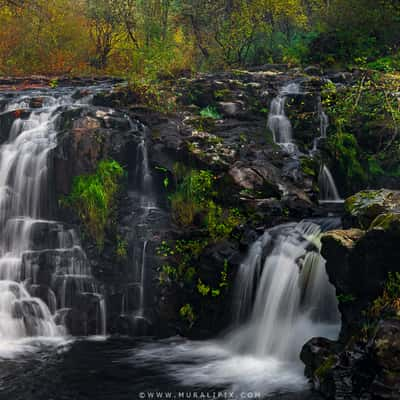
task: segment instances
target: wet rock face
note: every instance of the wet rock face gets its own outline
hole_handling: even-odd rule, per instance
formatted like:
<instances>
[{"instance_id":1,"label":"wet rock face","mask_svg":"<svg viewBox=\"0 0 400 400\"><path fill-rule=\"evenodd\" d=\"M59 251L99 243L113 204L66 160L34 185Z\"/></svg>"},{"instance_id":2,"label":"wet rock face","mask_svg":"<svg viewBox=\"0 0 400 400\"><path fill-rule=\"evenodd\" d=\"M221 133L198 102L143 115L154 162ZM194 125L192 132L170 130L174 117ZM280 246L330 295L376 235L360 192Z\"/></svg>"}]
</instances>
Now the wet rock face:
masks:
<instances>
[{"instance_id":1,"label":"wet rock face","mask_svg":"<svg viewBox=\"0 0 400 400\"><path fill-rule=\"evenodd\" d=\"M400 379L400 320L395 319L391 320L381 321L378 325L376 332L371 344L370 344L373 355L376 362L382 369L393 372L394 374L398 374Z\"/></svg>"},{"instance_id":2,"label":"wet rock face","mask_svg":"<svg viewBox=\"0 0 400 400\"><path fill-rule=\"evenodd\" d=\"M400 238L400 222L394 222L386 228L376 226L365 232L357 229L329 232L322 237L322 253L327 261L327 271L331 282L336 287L337 293L342 300L339 305L343 320L342 336L347 337L359 329L363 319L361 312L367 308L370 303L381 294L389 272L400 272L400 267L398 261L400 257L400 249L398 245Z\"/></svg>"},{"instance_id":3,"label":"wet rock face","mask_svg":"<svg viewBox=\"0 0 400 400\"><path fill-rule=\"evenodd\" d=\"M345 350L340 350L341 346L336 343L320 338L311 339L303 348L301 358L306 365L306 374L311 378L315 388L328 398L337 400L347 399L356 400L360 399L373 400L380 399L397 400L400 392L399 349L400 325L398 320L385 320L378 323L375 334L366 345L355 342L348 344Z\"/></svg>"},{"instance_id":4,"label":"wet rock face","mask_svg":"<svg viewBox=\"0 0 400 400\"><path fill-rule=\"evenodd\" d=\"M322 253L327 261L327 271L331 282L335 286L339 301L339 306L342 316L342 329L339 342L334 344L320 339L313 339L304 346L301 358L306 365L307 375L311 378L316 388L332 399L397 399L400 392L400 374L399 345L400 325L399 320L392 316L392 312L373 317L365 313L382 293L390 273L400 272L399 260L400 256L400 220L398 210L398 193L386 190L358 193L347 201L347 209L363 226L367 226L367 230L353 229L331 231L322 236Z\"/></svg>"},{"instance_id":5,"label":"wet rock face","mask_svg":"<svg viewBox=\"0 0 400 400\"><path fill-rule=\"evenodd\" d=\"M101 302L103 301L99 295L92 293L80 293L74 297L73 307L69 310L65 318L65 322L71 334L75 336L83 336L94 335L98 332L102 331L100 324L106 321L102 321L101 310Z\"/></svg>"},{"instance_id":6,"label":"wet rock face","mask_svg":"<svg viewBox=\"0 0 400 400\"><path fill-rule=\"evenodd\" d=\"M142 127L136 123L131 124L126 115L109 109L92 107L87 110L72 110L65 113L60 122L62 133L59 141L59 145L55 151L54 158L54 179L57 196L69 194L73 177L94 172L100 160L108 158L116 159L123 165L128 165L130 145L135 142L135 135Z\"/></svg>"}]
</instances>

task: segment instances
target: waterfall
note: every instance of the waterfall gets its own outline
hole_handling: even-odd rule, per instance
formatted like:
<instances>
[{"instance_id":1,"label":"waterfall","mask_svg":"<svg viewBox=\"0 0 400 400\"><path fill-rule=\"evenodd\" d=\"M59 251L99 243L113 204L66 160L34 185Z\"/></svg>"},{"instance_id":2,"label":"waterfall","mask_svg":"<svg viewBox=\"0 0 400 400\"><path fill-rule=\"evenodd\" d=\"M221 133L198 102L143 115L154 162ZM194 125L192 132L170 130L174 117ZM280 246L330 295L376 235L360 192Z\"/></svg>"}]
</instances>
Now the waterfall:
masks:
<instances>
[{"instance_id":1,"label":"waterfall","mask_svg":"<svg viewBox=\"0 0 400 400\"><path fill-rule=\"evenodd\" d=\"M319 108L320 128L320 132L321 138L326 138L327 136L327 131L329 124L329 119L322 107L321 100L319 100Z\"/></svg>"},{"instance_id":2,"label":"waterfall","mask_svg":"<svg viewBox=\"0 0 400 400\"><path fill-rule=\"evenodd\" d=\"M319 177L320 201L324 202L341 202L343 201L340 196L333 177L330 171L326 165L322 165Z\"/></svg>"},{"instance_id":3,"label":"waterfall","mask_svg":"<svg viewBox=\"0 0 400 400\"><path fill-rule=\"evenodd\" d=\"M151 274L147 273L148 261L148 245L151 239L153 225L156 220L160 210L157 205L153 179L150 167L147 138L147 129L142 126L142 130L137 142L135 168L133 172L133 179L132 186L130 190L130 196L132 200L137 206L136 212L132 222L132 229L134 236L132 243L132 280L123 296L121 316L127 317L132 323L133 329L132 333L136 336L145 335L151 323L150 318L147 311L149 307L148 302L149 295L146 290L151 286ZM133 130L135 127L132 121L127 117Z\"/></svg>"},{"instance_id":4,"label":"waterfall","mask_svg":"<svg viewBox=\"0 0 400 400\"><path fill-rule=\"evenodd\" d=\"M325 268L325 262L320 253L320 235L322 231L338 228L339 219L324 219L282 225L269 229L253 244L238 271L233 305L234 321L231 331L216 340L198 342L175 338L162 342L146 344L132 355L131 362L146 369L153 363L172 376L174 380L189 388L216 388L233 394L233 398L240 398L240 394L258 392L261 398L291 398L293 393L307 390L307 380L304 376L304 367L299 358L302 347L310 338L324 336L336 340L340 329L340 319L334 287L330 285Z\"/></svg>"},{"instance_id":5,"label":"waterfall","mask_svg":"<svg viewBox=\"0 0 400 400\"><path fill-rule=\"evenodd\" d=\"M279 144L283 147L288 149L288 151L293 150L293 135L291 123L285 112L285 107L288 95L300 93L300 86L296 83L292 82L281 88L281 89L276 97L271 101L270 112L268 118L268 127L273 134L273 138L275 143Z\"/></svg>"},{"instance_id":6,"label":"waterfall","mask_svg":"<svg viewBox=\"0 0 400 400\"><path fill-rule=\"evenodd\" d=\"M327 137L327 132L329 125L329 119L328 115L324 111L322 103L321 96L319 96L318 101L318 107L319 129L319 136L317 136L314 140L312 152L316 152L318 149L319 143L321 139L326 139Z\"/></svg>"},{"instance_id":7,"label":"waterfall","mask_svg":"<svg viewBox=\"0 0 400 400\"><path fill-rule=\"evenodd\" d=\"M86 326L87 333L105 334L106 324L104 297L100 295L86 256L80 245L75 232L60 222L49 219L50 199L49 188L51 151L57 146L57 119L62 111L61 106L71 107L78 104L70 96L58 92L58 97L43 95L40 108L30 112L30 97L26 95L8 103L4 112L14 112L16 118L10 130L8 141L0 147L0 341L36 336L50 337L65 334L65 319L72 314L75 301L78 297L86 304L96 304L96 327L92 329L87 321L82 321ZM23 119L19 118L22 107L29 116Z\"/></svg>"},{"instance_id":8,"label":"waterfall","mask_svg":"<svg viewBox=\"0 0 400 400\"><path fill-rule=\"evenodd\" d=\"M330 224L305 221L296 224L287 224L267 230L261 238L253 244L246 259L240 267L237 278L235 314L236 327L225 339L236 353L252 354L262 357L273 357L282 361L297 361L303 344L309 339L316 336L335 338L338 333L340 321L334 287L329 283L325 268L325 261L320 254L320 244L319 237L322 229L334 226Z\"/></svg>"},{"instance_id":9,"label":"waterfall","mask_svg":"<svg viewBox=\"0 0 400 400\"><path fill-rule=\"evenodd\" d=\"M324 164L322 164L318 180L320 192L320 201L321 203L325 202L330 203L338 202L338 203L343 201L341 198L334 179L331 172L328 167ZM318 102L318 115L320 123L319 131L320 135L314 139L313 149L311 155L318 151L319 142L323 139L327 139L327 132L329 125L329 118L325 112L322 104L321 97L319 97Z\"/></svg>"}]
</instances>

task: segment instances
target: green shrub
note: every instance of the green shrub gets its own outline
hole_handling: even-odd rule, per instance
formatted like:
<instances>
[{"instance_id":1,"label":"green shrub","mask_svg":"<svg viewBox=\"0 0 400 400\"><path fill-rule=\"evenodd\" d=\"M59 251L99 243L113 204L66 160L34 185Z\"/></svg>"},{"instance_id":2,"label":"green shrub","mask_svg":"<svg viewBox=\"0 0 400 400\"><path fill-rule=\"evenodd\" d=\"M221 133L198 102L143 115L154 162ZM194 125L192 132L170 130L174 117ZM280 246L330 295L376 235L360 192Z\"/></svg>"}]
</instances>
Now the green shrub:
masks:
<instances>
[{"instance_id":1,"label":"green shrub","mask_svg":"<svg viewBox=\"0 0 400 400\"><path fill-rule=\"evenodd\" d=\"M366 175L360 162L359 147L356 138L352 134L346 133L338 133L335 135L331 136L328 143L331 154L337 163L342 176L347 177L349 183L351 184L356 182L361 183L366 181Z\"/></svg>"},{"instance_id":2,"label":"green shrub","mask_svg":"<svg viewBox=\"0 0 400 400\"><path fill-rule=\"evenodd\" d=\"M205 118L208 118L216 120L221 119L222 117L215 108L216 107L210 106L208 106L200 111L200 115Z\"/></svg>"},{"instance_id":3,"label":"green shrub","mask_svg":"<svg viewBox=\"0 0 400 400\"><path fill-rule=\"evenodd\" d=\"M180 317L187 323L188 323L189 327L191 328L195 322L197 318L194 312L193 308L190 304L186 304L180 308L179 313Z\"/></svg>"},{"instance_id":4,"label":"green shrub","mask_svg":"<svg viewBox=\"0 0 400 400\"><path fill-rule=\"evenodd\" d=\"M179 175L178 179L181 178L181 182L177 186L177 191L170 196L173 218L180 226L187 226L192 224L197 213L201 212L208 197L211 193L213 184L214 177L211 172L202 170L198 171L194 170L186 174L183 178Z\"/></svg>"},{"instance_id":5,"label":"green shrub","mask_svg":"<svg viewBox=\"0 0 400 400\"><path fill-rule=\"evenodd\" d=\"M177 191L170 196L173 217L176 223L182 226L189 226L194 223L196 215L201 215L208 232L210 239L215 242L223 239L229 236L236 226L241 223L242 217L238 209L225 209L218 205L214 199L217 194L213 189L215 177L210 171L199 170L191 170L184 177L180 176L181 181L177 186Z\"/></svg>"},{"instance_id":6,"label":"green shrub","mask_svg":"<svg viewBox=\"0 0 400 400\"><path fill-rule=\"evenodd\" d=\"M208 203L207 208L206 224L211 238L215 241L223 239L229 236L232 232L242 221L242 217L238 209L232 209L226 210L219 206L214 201L210 200Z\"/></svg>"},{"instance_id":7,"label":"green shrub","mask_svg":"<svg viewBox=\"0 0 400 400\"><path fill-rule=\"evenodd\" d=\"M116 196L120 187L120 181L124 174L124 170L119 163L113 160L104 160L99 163L95 174L89 175L84 175L75 177L73 183L71 193L63 200L64 204L77 212L85 227L90 236L95 240L99 248L102 249L104 244L105 229L110 222L113 211Z\"/></svg>"},{"instance_id":8,"label":"green shrub","mask_svg":"<svg viewBox=\"0 0 400 400\"><path fill-rule=\"evenodd\" d=\"M400 69L400 60L398 56L395 57L391 56L385 56L387 57L382 57L368 63L367 66L370 70L371 69L383 72L393 72Z\"/></svg>"}]
</instances>

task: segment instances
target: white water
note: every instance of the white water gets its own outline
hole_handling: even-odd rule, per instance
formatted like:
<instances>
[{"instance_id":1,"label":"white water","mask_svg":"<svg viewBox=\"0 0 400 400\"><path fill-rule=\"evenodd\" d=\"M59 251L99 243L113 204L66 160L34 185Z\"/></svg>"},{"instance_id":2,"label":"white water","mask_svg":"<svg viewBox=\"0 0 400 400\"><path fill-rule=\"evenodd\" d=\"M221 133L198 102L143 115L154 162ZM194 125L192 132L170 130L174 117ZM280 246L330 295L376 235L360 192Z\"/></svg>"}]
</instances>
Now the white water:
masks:
<instances>
[{"instance_id":1,"label":"white water","mask_svg":"<svg viewBox=\"0 0 400 400\"><path fill-rule=\"evenodd\" d=\"M294 82L290 82L281 88L278 95L272 100L268 120L268 126L273 134L274 142L294 157L297 158L300 153L293 139L293 130L292 125L285 111L286 102L289 95L297 95L302 94L300 84ZM326 165L322 165L319 177L320 197L320 202L332 203L336 202L340 203L342 200L331 172ZM329 125L329 119L322 106L321 98L319 98L318 103L319 131L319 136L315 137L312 150L309 155L313 157L318 150L320 140L327 138L327 132Z\"/></svg>"},{"instance_id":2,"label":"white water","mask_svg":"<svg viewBox=\"0 0 400 400\"><path fill-rule=\"evenodd\" d=\"M50 206L49 181L51 172L49 168L51 152L57 145L57 119L61 112L59 107L79 105L69 95L59 94L58 97L44 96L43 107L32 112L27 119L16 118L11 128L8 141L0 147L0 345L15 340L32 337L58 337L66 333L63 323L66 314L78 294L90 294L99 298L98 333L105 334L105 305L92 276L88 262L73 230L64 228L63 224L48 219ZM29 107L29 96L25 96L9 103L6 107L6 111L18 110Z\"/></svg>"},{"instance_id":3,"label":"white water","mask_svg":"<svg viewBox=\"0 0 400 400\"><path fill-rule=\"evenodd\" d=\"M340 319L334 289L329 283L325 268L325 262L319 253L320 247L319 237L322 229L329 229L336 226L336 221L327 220L316 223L307 221L278 226L266 231L262 237L254 243L239 270L236 283L235 322L231 331L218 340L205 342L193 342L174 339L149 345L144 345L139 352L135 352L131 361L145 365L156 361L183 385L200 388L222 388L235 393L236 399L243 392L259 393L263 396L273 394L300 391L307 388L307 381L303 373L304 367L299 358L302 346L313 337L323 336L333 339L337 338L340 327Z\"/></svg>"},{"instance_id":4,"label":"white water","mask_svg":"<svg viewBox=\"0 0 400 400\"><path fill-rule=\"evenodd\" d=\"M268 120L268 126L273 134L274 142L285 148L290 152L294 152L296 149L293 143L293 131L291 123L285 112L285 108L288 95L300 93L300 86L296 83L292 82L282 87L282 88L277 96L272 100Z\"/></svg>"},{"instance_id":5,"label":"white water","mask_svg":"<svg viewBox=\"0 0 400 400\"><path fill-rule=\"evenodd\" d=\"M133 282L128 285L127 293L123 296L121 314L123 316L128 316L133 322L133 330L135 335L141 335L146 334L147 330L151 323L146 312L148 306L147 303L148 294L146 289L150 286L151 274L147 274L148 262L147 258L148 246L150 241L152 225L152 220L159 211L154 190L153 179L150 168L148 152L148 146L146 138L147 130L143 127L136 150L136 161L134 175L133 190L131 194L133 199L137 205L136 215L133 221L133 232L135 236L133 243L132 254L133 254L132 263ZM127 117L133 130L135 126L128 116ZM130 293L133 293L134 299L129 299Z\"/></svg>"},{"instance_id":6,"label":"white water","mask_svg":"<svg viewBox=\"0 0 400 400\"><path fill-rule=\"evenodd\" d=\"M246 260L240 267L237 278L236 305L236 319L239 325L228 338L230 344L237 352L276 357L280 361L297 361L302 345L314 336L323 336L333 338L337 335L340 321L334 289L329 283L325 268L325 261L319 253L320 246L319 237L321 230L320 226L312 222L299 222L301 223L277 227L267 231L252 247ZM264 262L263 254L267 254Z\"/></svg>"},{"instance_id":7,"label":"white water","mask_svg":"<svg viewBox=\"0 0 400 400\"><path fill-rule=\"evenodd\" d=\"M321 99L321 97L319 97L318 102L318 115L320 123L319 130L319 136L317 136L314 140L312 152L314 152L318 151L319 143L322 139L326 139L327 137L327 133L329 125L329 119L328 115L324 111Z\"/></svg>"},{"instance_id":8,"label":"white water","mask_svg":"<svg viewBox=\"0 0 400 400\"><path fill-rule=\"evenodd\" d=\"M340 195L333 177L330 171L326 165L322 165L319 177L320 201L325 202L341 202L343 201Z\"/></svg>"}]
</instances>

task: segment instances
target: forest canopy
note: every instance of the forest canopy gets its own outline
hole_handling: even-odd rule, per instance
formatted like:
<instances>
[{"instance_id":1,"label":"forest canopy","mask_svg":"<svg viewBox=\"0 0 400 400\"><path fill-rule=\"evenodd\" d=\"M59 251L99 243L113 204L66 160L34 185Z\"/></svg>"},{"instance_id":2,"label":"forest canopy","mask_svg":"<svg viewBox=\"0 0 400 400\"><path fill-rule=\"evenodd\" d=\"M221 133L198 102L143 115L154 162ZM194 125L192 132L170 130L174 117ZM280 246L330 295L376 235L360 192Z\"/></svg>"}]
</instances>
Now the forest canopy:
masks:
<instances>
[{"instance_id":1,"label":"forest canopy","mask_svg":"<svg viewBox=\"0 0 400 400\"><path fill-rule=\"evenodd\" d=\"M397 68L400 63L398 44L400 40L400 4L395 0L110 0L0 0L0 74L109 74L123 76L145 76L151 79L161 76L173 76L183 72L263 65L269 63L287 63L293 65L319 64L329 66L355 65L372 63L379 68Z\"/></svg>"}]
</instances>

